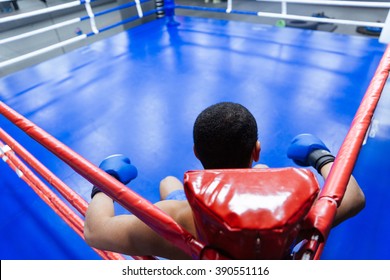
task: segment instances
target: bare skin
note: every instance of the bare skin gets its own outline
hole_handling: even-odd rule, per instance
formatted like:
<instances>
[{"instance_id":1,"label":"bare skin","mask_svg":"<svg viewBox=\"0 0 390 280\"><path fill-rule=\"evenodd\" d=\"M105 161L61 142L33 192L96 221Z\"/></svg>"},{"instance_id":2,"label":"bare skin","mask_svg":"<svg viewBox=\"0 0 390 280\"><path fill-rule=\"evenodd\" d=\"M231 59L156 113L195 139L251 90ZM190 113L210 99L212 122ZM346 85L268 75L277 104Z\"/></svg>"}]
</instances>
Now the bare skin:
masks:
<instances>
[{"instance_id":1,"label":"bare skin","mask_svg":"<svg viewBox=\"0 0 390 280\"><path fill-rule=\"evenodd\" d=\"M192 259L179 249L157 234L134 215L121 215L115 216L113 203L112 199L103 193L98 193L93 198L88 208L85 221L84 235L88 244L93 247L104 250L112 251L135 256L151 255L158 256L170 259ZM155 205L175 220L180 225L196 238L196 231L193 219L191 208L187 201L164 200L169 193L175 190L183 189L182 183L175 177L169 176L162 180L160 184L160 194L162 201L157 202ZM343 221L355 215L365 207L365 199L362 191L354 178L350 178L344 198L337 211L333 226L337 225ZM252 154L248 167L252 166L252 163L259 160L260 150L260 143L257 142ZM321 170L322 176L326 179L333 163L328 163ZM262 164L257 164L253 168L267 168L267 166Z\"/></svg>"},{"instance_id":2,"label":"bare skin","mask_svg":"<svg viewBox=\"0 0 390 280\"><path fill-rule=\"evenodd\" d=\"M334 227L346 220L354 216L360 212L365 206L365 197L363 192L359 186L357 182L353 176L351 176L345 193L342 201L340 205L337 210L335 218L332 225ZM320 172L324 179L328 178L333 163L329 163L322 167Z\"/></svg>"}]
</instances>

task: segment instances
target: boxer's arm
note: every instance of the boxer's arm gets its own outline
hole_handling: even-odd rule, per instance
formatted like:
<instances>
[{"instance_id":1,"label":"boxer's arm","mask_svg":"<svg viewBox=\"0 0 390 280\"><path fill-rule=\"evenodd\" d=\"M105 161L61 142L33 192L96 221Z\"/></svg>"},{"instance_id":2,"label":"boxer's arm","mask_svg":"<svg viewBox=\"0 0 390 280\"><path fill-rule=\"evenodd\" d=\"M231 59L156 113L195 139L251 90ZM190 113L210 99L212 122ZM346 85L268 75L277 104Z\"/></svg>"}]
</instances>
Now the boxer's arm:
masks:
<instances>
[{"instance_id":1,"label":"boxer's arm","mask_svg":"<svg viewBox=\"0 0 390 280\"><path fill-rule=\"evenodd\" d=\"M360 212L365 206L365 196L354 177L351 176L342 200L337 210L335 218L332 225L333 227L350 218L354 216ZM331 168L334 162L332 162L325 165L321 168L320 173L325 180L328 176Z\"/></svg>"},{"instance_id":2,"label":"boxer's arm","mask_svg":"<svg viewBox=\"0 0 390 280\"><path fill-rule=\"evenodd\" d=\"M162 237L161 237L134 215L114 215L114 205L112 199L103 193L99 193L94 196L89 206L86 214L84 230L84 236L87 243L91 246L98 249L112 251L128 255L137 256L152 255L175 259L189 259L190 257L185 254ZM186 218L187 213L183 212L184 208L181 201L162 201L155 204L160 209L180 222Z\"/></svg>"},{"instance_id":3,"label":"boxer's arm","mask_svg":"<svg viewBox=\"0 0 390 280\"><path fill-rule=\"evenodd\" d=\"M139 219L133 215L121 215L115 216L114 205L113 200L108 196L102 192L95 186L93 186L91 196L92 199L87 210L84 229L84 236L87 243L91 246L99 249L117 252L129 255L154 255L169 258L178 258L182 259L189 258L186 255L156 233ZM124 184L128 183L137 176L137 171L128 158L122 155L117 154L108 157L102 161L99 167L106 172ZM176 221L186 226L188 221L192 221L192 216L183 210L190 208L182 205L178 202L170 201L169 203L163 202L156 203L156 206L168 214Z\"/></svg>"},{"instance_id":4,"label":"boxer's arm","mask_svg":"<svg viewBox=\"0 0 390 280\"><path fill-rule=\"evenodd\" d=\"M335 158L323 142L315 136L310 134L300 134L293 139L288 149L287 154L295 163L301 166L311 166L317 170L325 179L327 178ZM335 226L347 219L353 217L365 207L365 197L361 189L353 176L351 176L345 193L343 199L338 208L335 219L332 226Z\"/></svg>"}]
</instances>

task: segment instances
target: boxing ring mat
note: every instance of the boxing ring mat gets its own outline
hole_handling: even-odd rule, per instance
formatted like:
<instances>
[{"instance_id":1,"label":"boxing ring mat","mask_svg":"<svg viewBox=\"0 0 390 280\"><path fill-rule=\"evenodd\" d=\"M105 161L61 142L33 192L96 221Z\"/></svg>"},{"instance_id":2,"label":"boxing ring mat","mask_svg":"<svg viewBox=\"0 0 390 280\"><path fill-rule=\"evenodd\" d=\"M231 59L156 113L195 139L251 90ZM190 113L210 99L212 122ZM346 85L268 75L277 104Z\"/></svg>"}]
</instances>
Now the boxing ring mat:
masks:
<instances>
[{"instance_id":1,"label":"boxing ring mat","mask_svg":"<svg viewBox=\"0 0 390 280\"><path fill-rule=\"evenodd\" d=\"M119 153L127 155L138 169L139 175L128 186L152 202L159 201L158 184L168 174L182 178L185 171L202 168L192 152L192 125L197 115L206 107L219 101L231 101L241 103L253 113L258 122L260 140L262 144L261 162L273 167L294 166L293 162L287 158L286 151L290 141L297 134L306 132L316 134L336 153L349 129L351 122L385 49L376 39L231 21L177 16L176 20L180 25L167 27L165 19L156 20L35 66L0 79L0 97L2 101L61 141L79 154L97 165L108 155ZM386 238L390 233L387 205L390 199L389 178L389 91L380 99L373 127L356 163L354 174L366 194L367 206L359 215L332 230L322 255L322 259L390 259L390 246ZM0 205L1 209L0 236L1 259L100 259L96 254L1 160L0 165ZM0 126L12 136L68 185L89 202L91 185L61 161L23 133L1 115ZM127 213L120 206L116 205L116 213Z\"/></svg>"}]
</instances>

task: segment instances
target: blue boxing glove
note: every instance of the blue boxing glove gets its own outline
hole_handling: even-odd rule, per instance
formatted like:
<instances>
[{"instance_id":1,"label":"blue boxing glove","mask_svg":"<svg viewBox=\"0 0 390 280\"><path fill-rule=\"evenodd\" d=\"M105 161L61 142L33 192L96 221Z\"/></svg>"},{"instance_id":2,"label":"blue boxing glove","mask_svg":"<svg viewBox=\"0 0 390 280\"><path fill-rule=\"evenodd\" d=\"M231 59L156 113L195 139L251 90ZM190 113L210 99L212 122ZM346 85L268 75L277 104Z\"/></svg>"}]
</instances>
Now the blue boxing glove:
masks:
<instances>
[{"instance_id":1,"label":"blue boxing glove","mask_svg":"<svg viewBox=\"0 0 390 280\"><path fill-rule=\"evenodd\" d=\"M131 165L130 159L120 154L116 154L110 156L106 158L100 163L99 168L112 176L119 181L124 184L128 184L132 180L137 177L138 172L135 166ZM102 191L95 186L94 185L91 194L91 198L98 193Z\"/></svg>"},{"instance_id":2,"label":"blue boxing glove","mask_svg":"<svg viewBox=\"0 0 390 280\"><path fill-rule=\"evenodd\" d=\"M292 141L289 147L287 152L287 156L293 160L297 165L304 166L312 166L320 173L321 168L326 164L334 161L335 157L331 154L329 150L326 146L320 139L313 135L309 134L300 134L295 137Z\"/></svg>"}]
</instances>

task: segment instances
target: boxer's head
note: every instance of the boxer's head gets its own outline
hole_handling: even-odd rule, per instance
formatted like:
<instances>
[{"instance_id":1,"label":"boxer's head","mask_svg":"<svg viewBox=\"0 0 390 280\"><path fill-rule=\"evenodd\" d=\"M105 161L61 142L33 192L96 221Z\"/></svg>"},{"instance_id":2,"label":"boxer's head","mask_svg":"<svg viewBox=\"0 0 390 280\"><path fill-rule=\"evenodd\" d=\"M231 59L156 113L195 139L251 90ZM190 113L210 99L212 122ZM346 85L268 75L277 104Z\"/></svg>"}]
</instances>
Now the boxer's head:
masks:
<instances>
[{"instance_id":1,"label":"boxer's head","mask_svg":"<svg viewBox=\"0 0 390 280\"><path fill-rule=\"evenodd\" d=\"M260 144L258 141L258 132L256 120L252 114L243 106L236 103L226 102L222 102L209 107L200 113L195 122L193 130L194 146L194 152L202 164L205 169L234 168L246 168L251 167L253 161L259 160Z\"/></svg>"}]
</instances>

